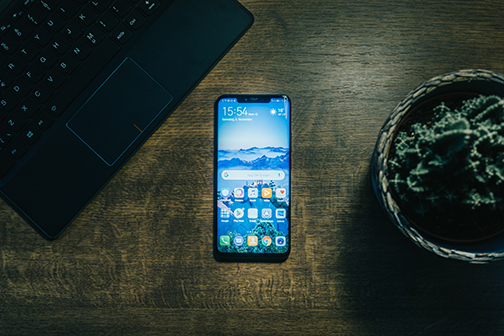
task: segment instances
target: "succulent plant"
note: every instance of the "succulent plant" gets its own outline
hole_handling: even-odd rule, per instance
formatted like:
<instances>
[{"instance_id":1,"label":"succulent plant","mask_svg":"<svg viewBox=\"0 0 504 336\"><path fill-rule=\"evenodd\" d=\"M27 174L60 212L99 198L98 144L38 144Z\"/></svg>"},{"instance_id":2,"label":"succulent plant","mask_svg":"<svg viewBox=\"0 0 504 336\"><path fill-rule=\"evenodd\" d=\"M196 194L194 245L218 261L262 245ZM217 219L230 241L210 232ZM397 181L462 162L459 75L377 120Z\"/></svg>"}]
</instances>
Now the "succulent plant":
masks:
<instances>
[{"instance_id":1,"label":"succulent plant","mask_svg":"<svg viewBox=\"0 0 504 336\"><path fill-rule=\"evenodd\" d=\"M454 110L442 103L433 109L433 118L427 123L412 124L409 130L398 132L391 149L391 153L388 163L388 180L399 202L407 205L417 214L422 216L433 210L438 213L448 213L458 209L465 209L489 211L504 210L504 100L497 96L481 96L464 101L461 107Z\"/></svg>"}]
</instances>

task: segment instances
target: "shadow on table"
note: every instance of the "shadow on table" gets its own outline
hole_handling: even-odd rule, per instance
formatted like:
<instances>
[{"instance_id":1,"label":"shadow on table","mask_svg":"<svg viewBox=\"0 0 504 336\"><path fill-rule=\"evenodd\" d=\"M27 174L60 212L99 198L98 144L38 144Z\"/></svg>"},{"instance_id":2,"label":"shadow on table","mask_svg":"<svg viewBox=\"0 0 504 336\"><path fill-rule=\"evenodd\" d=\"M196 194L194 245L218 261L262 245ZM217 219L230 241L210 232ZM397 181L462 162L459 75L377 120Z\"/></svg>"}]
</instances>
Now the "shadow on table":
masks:
<instances>
[{"instance_id":1,"label":"shadow on table","mask_svg":"<svg viewBox=\"0 0 504 336\"><path fill-rule=\"evenodd\" d=\"M442 334L459 335L502 335L504 330L502 320L504 305L504 261L486 265L474 265L454 260L444 259L417 247L395 228L378 204L372 189L369 172L364 181L360 181L359 195L356 195L367 208L353 214L354 222L366 227L366 232L358 237L358 245L351 249L343 249L338 259L335 271L347 275L342 281L345 304L349 314L359 325L371 335L436 335ZM341 233L345 236L355 235L352 227L346 226ZM375 217L371 219L370 213L376 213Z\"/></svg>"}]
</instances>

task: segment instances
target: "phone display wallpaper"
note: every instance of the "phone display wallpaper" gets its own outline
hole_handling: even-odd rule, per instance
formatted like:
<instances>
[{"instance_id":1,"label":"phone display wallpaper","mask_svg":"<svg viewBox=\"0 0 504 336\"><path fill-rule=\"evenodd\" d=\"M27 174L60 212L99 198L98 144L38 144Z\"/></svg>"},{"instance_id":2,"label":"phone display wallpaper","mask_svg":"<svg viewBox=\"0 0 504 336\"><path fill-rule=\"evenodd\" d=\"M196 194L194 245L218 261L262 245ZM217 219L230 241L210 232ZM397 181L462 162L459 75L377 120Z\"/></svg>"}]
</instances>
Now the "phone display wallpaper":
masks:
<instances>
[{"instance_id":1,"label":"phone display wallpaper","mask_svg":"<svg viewBox=\"0 0 504 336\"><path fill-rule=\"evenodd\" d=\"M236 98L223 98L218 102L217 119L218 134L217 143L217 207L217 248L222 253L258 253L277 254L286 253L289 247L290 195L290 106L287 98L271 98L270 103L239 103Z\"/></svg>"}]
</instances>

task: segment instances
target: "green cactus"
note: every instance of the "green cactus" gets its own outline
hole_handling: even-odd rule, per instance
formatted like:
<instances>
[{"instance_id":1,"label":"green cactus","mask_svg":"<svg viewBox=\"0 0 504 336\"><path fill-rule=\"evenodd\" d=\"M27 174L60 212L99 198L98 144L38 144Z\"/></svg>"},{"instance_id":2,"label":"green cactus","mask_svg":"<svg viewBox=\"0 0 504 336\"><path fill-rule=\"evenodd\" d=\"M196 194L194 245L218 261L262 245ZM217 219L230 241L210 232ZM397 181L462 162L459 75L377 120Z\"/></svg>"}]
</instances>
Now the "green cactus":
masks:
<instances>
[{"instance_id":1,"label":"green cactus","mask_svg":"<svg viewBox=\"0 0 504 336\"><path fill-rule=\"evenodd\" d=\"M433 109L434 115L432 121L427 124L419 123L413 124L409 130L398 132L391 149L391 156L388 161L388 176L389 182L399 202L408 205L417 215L422 216L433 211L438 214L448 214L456 209L466 209L488 211L504 211L504 100L497 96L480 96L463 102L462 107L453 110L443 103Z\"/></svg>"}]
</instances>

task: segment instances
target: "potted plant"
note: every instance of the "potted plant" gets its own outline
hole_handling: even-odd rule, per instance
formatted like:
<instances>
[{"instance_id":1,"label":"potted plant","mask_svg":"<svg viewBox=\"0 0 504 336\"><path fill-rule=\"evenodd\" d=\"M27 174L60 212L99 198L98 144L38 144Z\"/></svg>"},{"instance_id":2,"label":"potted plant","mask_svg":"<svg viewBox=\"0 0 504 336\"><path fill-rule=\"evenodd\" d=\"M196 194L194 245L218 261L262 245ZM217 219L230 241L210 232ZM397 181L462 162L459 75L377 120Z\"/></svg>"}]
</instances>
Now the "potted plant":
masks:
<instances>
[{"instance_id":1,"label":"potted plant","mask_svg":"<svg viewBox=\"0 0 504 336\"><path fill-rule=\"evenodd\" d=\"M372 177L374 189L380 203L400 230L418 245L443 257L465 260L475 263L481 263L504 258L504 97L504 76L484 70L464 70L434 78L424 83L411 92L393 111L381 129L372 160Z\"/></svg>"}]
</instances>

